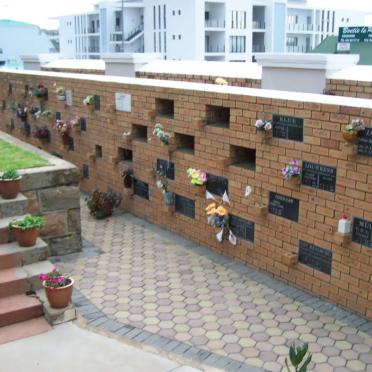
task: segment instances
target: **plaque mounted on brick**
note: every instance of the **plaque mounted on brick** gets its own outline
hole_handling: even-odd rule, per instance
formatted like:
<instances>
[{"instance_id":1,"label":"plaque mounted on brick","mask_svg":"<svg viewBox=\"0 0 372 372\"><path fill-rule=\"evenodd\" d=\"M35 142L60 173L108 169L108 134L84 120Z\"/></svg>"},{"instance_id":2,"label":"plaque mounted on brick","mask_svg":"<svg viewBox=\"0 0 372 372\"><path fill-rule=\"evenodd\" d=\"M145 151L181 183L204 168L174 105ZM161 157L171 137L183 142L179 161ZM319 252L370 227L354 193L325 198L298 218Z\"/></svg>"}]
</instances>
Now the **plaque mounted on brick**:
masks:
<instances>
[{"instance_id":1,"label":"plaque mounted on brick","mask_svg":"<svg viewBox=\"0 0 372 372\"><path fill-rule=\"evenodd\" d=\"M96 95L94 97L94 110L96 111L100 111L100 96Z\"/></svg>"},{"instance_id":2,"label":"plaque mounted on brick","mask_svg":"<svg viewBox=\"0 0 372 372\"><path fill-rule=\"evenodd\" d=\"M134 195L136 195L147 200L149 200L149 187L148 183L135 179L133 181L133 191Z\"/></svg>"},{"instance_id":3,"label":"plaque mounted on brick","mask_svg":"<svg viewBox=\"0 0 372 372\"><path fill-rule=\"evenodd\" d=\"M293 140L296 141L303 142L303 133L304 119L302 118L290 116L280 115L274 114L272 119L273 129L273 137L283 139Z\"/></svg>"},{"instance_id":4,"label":"plaque mounted on brick","mask_svg":"<svg viewBox=\"0 0 372 372\"><path fill-rule=\"evenodd\" d=\"M254 242L254 232L255 226L254 222L249 221L233 215L230 215L230 220L229 222L231 231L238 237L244 240L251 241L249 242Z\"/></svg>"},{"instance_id":5,"label":"plaque mounted on brick","mask_svg":"<svg viewBox=\"0 0 372 372\"><path fill-rule=\"evenodd\" d=\"M157 159L157 163L156 170L159 171L164 171L166 175L167 178L173 180L175 179L175 166L173 162L168 161L161 159Z\"/></svg>"},{"instance_id":6,"label":"plaque mounted on brick","mask_svg":"<svg viewBox=\"0 0 372 372\"><path fill-rule=\"evenodd\" d=\"M212 175L214 174L207 174L207 179L206 188L210 193L221 196L223 195L225 191L228 192L228 179L224 177Z\"/></svg>"},{"instance_id":7,"label":"plaque mounted on brick","mask_svg":"<svg viewBox=\"0 0 372 372\"><path fill-rule=\"evenodd\" d=\"M298 222L299 214L299 201L300 200L293 198L273 192L270 192L269 199L269 213L288 219L295 222Z\"/></svg>"},{"instance_id":8,"label":"plaque mounted on brick","mask_svg":"<svg viewBox=\"0 0 372 372\"><path fill-rule=\"evenodd\" d=\"M368 156L372 156L372 128L366 128L362 133L358 141L358 154Z\"/></svg>"},{"instance_id":9,"label":"plaque mounted on brick","mask_svg":"<svg viewBox=\"0 0 372 372\"><path fill-rule=\"evenodd\" d=\"M372 249L372 222L362 219L358 218L354 218L353 225L352 237L352 241L368 247Z\"/></svg>"},{"instance_id":10,"label":"plaque mounted on brick","mask_svg":"<svg viewBox=\"0 0 372 372\"><path fill-rule=\"evenodd\" d=\"M55 115L56 120L61 120L61 112L56 112Z\"/></svg>"},{"instance_id":11,"label":"plaque mounted on brick","mask_svg":"<svg viewBox=\"0 0 372 372\"><path fill-rule=\"evenodd\" d=\"M326 274L330 275L332 270L332 251L325 249L313 244L300 240L299 245L299 262L314 269L322 272Z\"/></svg>"},{"instance_id":12,"label":"plaque mounted on brick","mask_svg":"<svg viewBox=\"0 0 372 372\"><path fill-rule=\"evenodd\" d=\"M73 151L75 150L74 143L74 138L70 136L69 138L68 136L68 149L69 151Z\"/></svg>"},{"instance_id":13,"label":"plaque mounted on brick","mask_svg":"<svg viewBox=\"0 0 372 372\"><path fill-rule=\"evenodd\" d=\"M86 118L82 117L81 116L79 120L80 124L80 130L83 131L87 131L87 123Z\"/></svg>"},{"instance_id":14,"label":"plaque mounted on brick","mask_svg":"<svg viewBox=\"0 0 372 372\"><path fill-rule=\"evenodd\" d=\"M88 179L89 177L89 166L87 164L83 164L82 167L83 178L84 178Z\"/></svg>"},{"instance_id":15,"label":"plaque mounted on brick","mask_svg":"<svg viewBox=\"0 0 372 372\"><path fill-rule=\"evenodd\" d=\"M175 211L188 217L194 219L195 217L195 201L177 194L175 196Z\"/></svg>"},{"instance_id":16,"label":"plaque mounted on brick","mask_svg":"<svg viewBox=\"0 0 372 372\"><path fill-rule=\"evenodd\" d=\"M336 186L336 175L337 171L336 168L314 163L303 161L302 168L302 185L308 186L322 190L331 192L335 192Z\"/></svg>"}]
</instances>

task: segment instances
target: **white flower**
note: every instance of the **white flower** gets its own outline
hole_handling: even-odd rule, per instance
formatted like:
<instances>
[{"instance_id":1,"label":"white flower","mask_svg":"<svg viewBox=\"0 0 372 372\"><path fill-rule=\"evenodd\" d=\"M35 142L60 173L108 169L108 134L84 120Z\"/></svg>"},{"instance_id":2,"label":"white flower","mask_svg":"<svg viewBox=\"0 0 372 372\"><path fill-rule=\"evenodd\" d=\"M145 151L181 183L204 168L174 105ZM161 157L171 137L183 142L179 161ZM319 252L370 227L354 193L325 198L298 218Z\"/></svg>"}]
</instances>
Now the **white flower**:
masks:
<instances>
[{"instance_id":1,"label":"white flower","mask_svg":"<svg viewBox=\"0 0 372 372\"><path fill-rule=\"evenodd\" d=\"M272 125L271 122L266 122L266 124L264 126L265 131L270 131L272 129Z\"/></svg>"},{"instance_id":2,"label":"white flower","mask_svg":"<svg viewBox=\"0 0 372 372\"><path fill-rule=\"evenodd\" d=\"M124 131L122 135L124 137L130 136L131 135L131 131Z\"/></svg>"},{"instance_id":3,"label":"white flower","mask_svg":"<svg viewBox=\"0 0 372 372\"><path fill-rule=\"evenodd\" d=\"M160 188L158 189L162 188L162 182L159 180L157 180L156 183L157 188Z\"/></svg>"}]
</instances>

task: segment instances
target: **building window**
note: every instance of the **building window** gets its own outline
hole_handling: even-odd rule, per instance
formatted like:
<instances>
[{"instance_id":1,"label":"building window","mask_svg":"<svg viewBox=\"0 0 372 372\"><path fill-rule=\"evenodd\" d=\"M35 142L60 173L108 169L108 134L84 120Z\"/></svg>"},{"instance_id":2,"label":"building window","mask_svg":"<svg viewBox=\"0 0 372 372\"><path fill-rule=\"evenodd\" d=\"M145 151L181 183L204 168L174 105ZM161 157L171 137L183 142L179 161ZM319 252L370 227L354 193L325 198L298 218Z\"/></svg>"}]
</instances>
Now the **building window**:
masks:
<instances>
[{"instance_id":1,"label":"building window","mask_svg":"<svg viewBox=\"0 0 372 372\"><path fill-rule=\"evenodd\" d=\"M231 36L230 39L230 53L245 53L246 49L246 37L244 36Z\"/></svg>"},{"instance_id":2,"label":"building window","mask_svg":"<svg viewBox=\"0 0 372 372\"><path fill-rule=\"evenodd\" d=\"M246 29L246 12L244 11L232 11L231 14L231 28L234 29Z\"/></svg>"},{"instance_id":3,"label":"building window","mask_svg":"<svg viewBox=\"0 0 372 372\"><path fill-rule=\"evenodd\" d=\"M181 10L178 10L178 15L181 15Z\"/></svg>"},{"instance_id":4,"label":"building window","mask_svg":"<svg viewBox=\"0 0 372 372\"><path fill-rule=\"evenodd\" d=\"M293 46L291 47L298 46L298 38L296 37L287 37L287 46Z\"/></svg>"},{"instance_id":5,"label":"building window","mask_svg":"<svg viewBox=\"0 0 372 372\"><path fill-rule=\"evenodd\" d=\"M161 33L160 31L158 35L159 41L159 52L163 51L162 50L161 37Z\"/></svg>"},{"instance_id":6,"label":"building window","mask_svg":"<svg viewBox=\"0 0 372 372\"><path fill-rule=\"evenodd\" d=\"M167 51L166 36L166 32L164 32L164 50L165 54Z\"/></svg>"},{"instance_id":7,"label":"building window","mask_svg":"<svg viewBox=\"0 0 372 372\"><path fill-rule=\"evenodd\" d=\"M181 40L181 35L178 35L178 39Z\"/></svg>"},{"instance_id":8,"label":"building window","mask_svg":"<svg viewBox=\"0 0 372 372\"><path fill-rule=\"evenodd\" d=\"M287 20L288 24L294 25L292 24L298 24L298 16L296 15L288 15Z\"/></svg>"},{"instance_id":9,"label":"building window","mask_svg":"<svg viewBox=\"0 0 372 372\"><path fill-rule=\"evenodd\" d=\"M174 41L176 38L176 36L174 35L172 37Z\"/></svg>"},{"instance_id":10,"label":"building window","mask_svg":"<svg viewBox=\"0 0 372 372\"><path fill-rule=\"evenodd\" d=\"M165 30L166 28L166 5L163 5L163 24Z\"/></svg>"},{"instance_id":11,"label":"building window","mask_svg":"<svg viewBox=\"0 0 372 372\"><path fill-rule=\"evenodd\" d=\"M161 7L162 6L158 5L158 27L159 29L163 28L161 26Z\"/></svg>"},{"instance_id":12,"label":"building window","mask_svg":"<svg viewBox=\"0 0 372 372\"><path fill-rule=\"evenodd\" d=\"M156 27L156 6L153 6L153 28L155 31Z\"/></svg>"},{"instance_id":13,"label":"building window","mask_svg":"<svg viewBox=\"0 0 372 372\"><path fill-rule=\"evenodd\" d=\"M156 39L156 34L154 31L154 52L157 52Z\"/></svg>"},{"instance_id":14,"label":"building window","mask_svg":"<svg viewBox=\"0 0 372 372\"><path fill-rule=\"evenodd\" d=\"M173 16L175 16L175 10L173 10L172 13Z\"/></svg>"}]
</instances>

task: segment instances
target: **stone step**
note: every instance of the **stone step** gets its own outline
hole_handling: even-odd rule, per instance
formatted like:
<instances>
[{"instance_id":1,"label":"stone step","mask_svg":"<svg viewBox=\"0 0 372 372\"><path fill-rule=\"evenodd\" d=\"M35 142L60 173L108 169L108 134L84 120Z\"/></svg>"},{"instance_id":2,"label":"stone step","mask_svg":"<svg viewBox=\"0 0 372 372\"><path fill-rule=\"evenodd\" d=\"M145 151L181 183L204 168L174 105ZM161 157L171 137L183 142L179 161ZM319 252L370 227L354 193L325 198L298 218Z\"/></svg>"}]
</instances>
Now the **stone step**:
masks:
<instances>
[{"instance_id":1,"label":"stone step","mask_svg":"<svg viewBox=\"0 0 372 372\"><path fill-rule=\"evenodd\" d=\"M52 325L57 325L62 323L71 321L75 320L77 315L75 307L70 303L66 308L58 309L51 308L47 300L46 295L44 289L41 289L36 292L37 297L41 302L43 306L44 316L47 321Z\"/></svg>"},{"instance_id":2,"label":"stone step","mask_svg":"<svg viewBox=\"0 0 372 372\"><path fill-rule=\"evenodd\" d=\"M24 265L26 265L45 260L47 259L49 255L48 244L42 240L43 239L38 238L35 245L31 247L21 247L15 242L0 245L0 269L4 269L14 267L18 267Z\"/></svg>"},{"instance_id":3,"label":"stone step","mask_svg":"<svg viewBox=\"0 0 372 372\"><path fill-rule=\"evenodd\" d=\"M0 270L0 298L1 298L18 294L23 294L27 292L31 289L31 285L27 280L27 275L26 271L21 268L10 268L6 269Z\"/></svg>"},{"instance_id":4,"label":"stone step","mask_svg":"<svg viewBox=\"0 0 372 372\"><path fill-rule=\"evenodd\" d=\"M22 269L24 270L27 276L29 284L30 282L32 289L32 290L36 291L42 288L42 284L38 278L39 274L42 273L47 273L53 270L53 269L55 265L50 262L51 261L45 260L26 265L24 265Z\"/></svg>"},{"instance_id":5,"label":"stone step","mask_svg":"<svg viewBox=\"0 0 372 372\"><path fill-rule=\"evenodd\" d=\"M4 199L0 197L0 218L4 218L16 216L24 213L24 211L28 204L28 199L23 194L19 193L16 199Z\"/></svg>"},{"instance_id":6,"label":"stone step","mask_svg":"<svg viewBox=\"0 0 372 372\"><path fill-rule=\"evenodd\" d=\"M0 327L6 326L12 324L25 321L30 319L39 317L43 315L43 307L40 301L35 297L28 296L24 294L19 295L14 295L8 297L0 298Z\"/></svg>"},{"instance_id":7,"label":"stone step","mask_svg":"<svg viewBox=\"0 0 372 372\"><path fill-rule=\"evenodd\" d=\"M6 244L6 243L14 241L15 239L13 235L9 229L9 223L14 220L22 219L22 218L27 215L14 215L16 216L12 216L0 219L0 244Z\"/></svg>"},{"instance_id":8,"label":"stone step","mask_svg":"<svg viewBox=\"0 0 372 372\"><path fill-rule=\"evenodd\" d=\"M42 317L36 318L10 325L0 328L0 344L2 344L24 338L29 337L43 333L44 333L52 329L46 320Z\"/></svg>"}]
</instances>

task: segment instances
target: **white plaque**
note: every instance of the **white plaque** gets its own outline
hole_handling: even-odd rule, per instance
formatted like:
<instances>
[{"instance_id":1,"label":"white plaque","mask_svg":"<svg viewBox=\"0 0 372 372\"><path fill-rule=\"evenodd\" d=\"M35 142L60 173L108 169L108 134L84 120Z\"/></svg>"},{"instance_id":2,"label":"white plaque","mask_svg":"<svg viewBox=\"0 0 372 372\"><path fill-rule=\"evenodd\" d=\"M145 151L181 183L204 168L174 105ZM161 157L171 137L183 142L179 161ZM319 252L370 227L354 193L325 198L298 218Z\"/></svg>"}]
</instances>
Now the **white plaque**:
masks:
<instances>
[{"instance_id":1,"label":"white plaque","mask_svg":"<svg viewBox=\"0 0 372 372\"><path fill-rule=\"evenodd\" d=\"M115 100L116 110L118 111L131 112L131 94L121 93L115 93Z\"/></svg>"},{"instance_id":2,"label":"white plaque","mask_svg":"<svg viewBox=\"0 0 372 372\"><path fill-rule=\"evenodd\" d=\"M337 43L337 51L350 51L350 43L345 43L347 42L339 43L341 42Z\"/></svg>"},{"instance_id":3,"label":"white plaque","mask_svg":"<svg viewBox=\"0 0 372 372\"><path fill-rule=\"evenodd\" d=\"M66 105L68 106L72 106L72 92L71 90L67 90L65 91L66 99Z\"/></svg>"}]
</instances>

